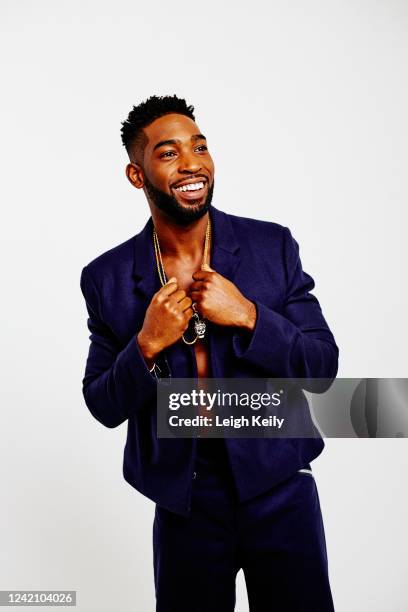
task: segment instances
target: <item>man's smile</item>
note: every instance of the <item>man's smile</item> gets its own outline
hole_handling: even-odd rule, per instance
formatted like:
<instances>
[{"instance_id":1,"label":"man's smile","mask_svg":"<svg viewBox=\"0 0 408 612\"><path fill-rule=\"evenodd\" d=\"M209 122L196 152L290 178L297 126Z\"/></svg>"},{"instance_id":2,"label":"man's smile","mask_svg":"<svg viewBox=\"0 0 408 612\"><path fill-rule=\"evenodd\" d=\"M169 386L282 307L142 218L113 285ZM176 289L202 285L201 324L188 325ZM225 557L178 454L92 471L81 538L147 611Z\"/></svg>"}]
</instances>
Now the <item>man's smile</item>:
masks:
<instances>
[{"instance_id":1,"label":"man's smile","mask_svg":"<svg viewBox=\"0 0 408 612\"><path fill-rule=\"evenodd\" d=\"M180 199L189 201L194 200L198 200L202 198L206 195L208 186L208 180L205 178L194 178L190 179L187 179L178 183L171 189L178 194L177 195Z\"/></svg>"}]
</instances>

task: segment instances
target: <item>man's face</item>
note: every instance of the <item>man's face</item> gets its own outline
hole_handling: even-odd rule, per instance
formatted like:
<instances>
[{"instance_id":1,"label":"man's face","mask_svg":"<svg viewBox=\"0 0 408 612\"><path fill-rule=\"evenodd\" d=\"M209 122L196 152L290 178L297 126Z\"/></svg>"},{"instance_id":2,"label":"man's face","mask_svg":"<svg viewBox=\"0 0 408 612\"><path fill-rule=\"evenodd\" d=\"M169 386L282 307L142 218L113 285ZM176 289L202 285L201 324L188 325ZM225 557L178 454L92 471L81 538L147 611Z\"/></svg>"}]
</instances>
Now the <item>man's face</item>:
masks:
<instances>
[{"instance_id":1,"label":"man's face","mask_svg":"<svg viewBox=\"0 0 408 612\"><path fill-rule=\"evenodd\" d=\"M208 151L205 137L201 134L197 124L187 116L171 113L156 120L144 129L148 141L145 147L142 165L144 178L142 185L149 200L178 223L185 225L203 216L207 211L211 202L214 184L214 164Z\"/></svg>"}]
</instances>

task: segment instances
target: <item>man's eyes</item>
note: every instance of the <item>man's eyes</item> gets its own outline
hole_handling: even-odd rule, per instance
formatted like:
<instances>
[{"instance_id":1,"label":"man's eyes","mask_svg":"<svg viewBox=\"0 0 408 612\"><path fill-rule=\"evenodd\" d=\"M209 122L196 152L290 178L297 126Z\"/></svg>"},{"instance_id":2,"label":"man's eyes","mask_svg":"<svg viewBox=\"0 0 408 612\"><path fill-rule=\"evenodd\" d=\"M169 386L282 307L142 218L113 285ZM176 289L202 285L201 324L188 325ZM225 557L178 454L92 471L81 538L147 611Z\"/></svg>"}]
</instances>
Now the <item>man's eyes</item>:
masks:
<instances>
[{"instance_id":1,"label":"man's eyes","mask_svg":"<svg viewBox=\"0 0 408 612\"><path fill-rule=\"evenodd\" d=\"M163 153L160 156L160 158L168 157L172 157L170 156L177 154L173 151L167 151Z\"/></svg>"},{"instance_id":2,"label":"man's eyes","mask_svg":"<svg viewBox=\"0 0 408 612\"><path fill-rule=\"evenodd\" d=\"M170 158L177 154L175 151L171 150L167 151L166 151L160 154L160 158ZM205 145L200 145L193 150L197 151L202 152L208 150L208 147Z\"/></svg>"}]
</instances>

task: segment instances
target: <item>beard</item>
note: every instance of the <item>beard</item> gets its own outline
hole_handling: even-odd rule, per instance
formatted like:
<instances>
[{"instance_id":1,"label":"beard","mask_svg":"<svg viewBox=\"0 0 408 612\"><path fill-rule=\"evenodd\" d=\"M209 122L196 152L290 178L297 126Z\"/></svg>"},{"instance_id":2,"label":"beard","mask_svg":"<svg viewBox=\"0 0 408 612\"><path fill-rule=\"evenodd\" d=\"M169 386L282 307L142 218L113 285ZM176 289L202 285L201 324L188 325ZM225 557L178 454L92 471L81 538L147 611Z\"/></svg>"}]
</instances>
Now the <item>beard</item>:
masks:
<instances>
[{"instance_id":1,"label":"beard","mask_svg":"<svg viewBox=\"0 0 408 612\"><path fill-rule=\"evenodd\" d=\"M170 217L177 223L181 225L187 225L199 219L206 214L210 207L212 199L214 187L214 179L208 190L207 195L203 203L197 206L197 201L191 200L191 205L184 206L179 203L175 197L164 192L154 186L145 175L145 185L147 193L150 199L155 206Z\"/></svg>"}]
</instances>

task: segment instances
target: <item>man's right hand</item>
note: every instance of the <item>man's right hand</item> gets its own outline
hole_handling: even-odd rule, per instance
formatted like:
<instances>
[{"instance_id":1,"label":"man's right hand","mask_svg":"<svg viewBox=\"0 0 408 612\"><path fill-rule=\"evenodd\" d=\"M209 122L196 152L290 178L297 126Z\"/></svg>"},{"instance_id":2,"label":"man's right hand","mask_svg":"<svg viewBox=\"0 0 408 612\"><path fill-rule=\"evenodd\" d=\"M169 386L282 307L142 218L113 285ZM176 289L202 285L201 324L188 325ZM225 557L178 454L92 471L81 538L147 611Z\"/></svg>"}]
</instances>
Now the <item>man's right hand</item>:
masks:
<instances>
[{"instance_id":1,"label":"man's right hand","mask_svg":"<svg viewBox=\"0 0 408 612\"><path fill-rule=\"evenodd\" d=\"M155 293L147 309L142 328L137 336L137 341L144 356L149 366L153 364L158 354L164 349L173 344L180 339L182 335L187 328L190 320L194 313L191 307L192 303L192 299L188 297L185 291L177 287L177 278L172 277L160 290Z\"/></svg>"}]
</instances>

